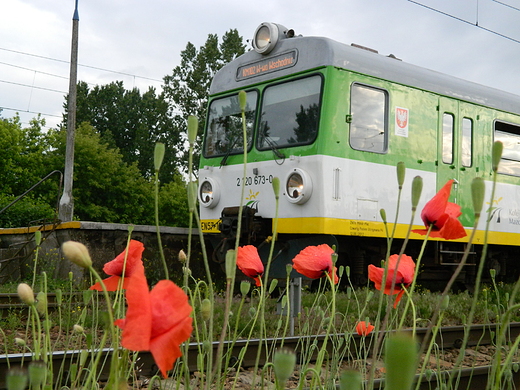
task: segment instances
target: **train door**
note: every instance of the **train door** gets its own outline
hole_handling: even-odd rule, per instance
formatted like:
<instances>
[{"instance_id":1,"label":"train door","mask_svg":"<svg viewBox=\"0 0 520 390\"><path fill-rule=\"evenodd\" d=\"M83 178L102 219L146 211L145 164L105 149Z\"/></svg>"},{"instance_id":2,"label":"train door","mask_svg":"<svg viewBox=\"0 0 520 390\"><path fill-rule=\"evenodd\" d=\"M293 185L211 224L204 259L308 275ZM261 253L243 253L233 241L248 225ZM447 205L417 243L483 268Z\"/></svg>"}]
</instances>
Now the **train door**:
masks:
<instances>
[{"instance_id":1,"label":"train door","mask_svg":"<svg viewBox=\"0 0 520 390\"><path fill-rule=\"evenodd\" d=\"M453 179L450 201L460 205L463 215L459 218L464 227L473 227L473 216L471 200L471 182L477 174L478 170L474 162L474 136L477 117L476 109L472 105L447 98L441 98L439 103L438 122L437 180L437 189L441 188L449 180ZM439 241L438 246L438 261L444 265L456 265L462 257L464 246L459 243L446 241ZM474 253L471 251L471 256L468 260L468 267L464 270L469 278L474 270Z\"/></svg>"},{"instance_id":2,"label":"train door","mask_svg":"<svg viewBox=\"0 0 520 390\"><path fill-rule=\"evenodd\" d=\"M460 140L458 135L460 131L460 127L458 122L459 114L459 105L458 101L441 97L439 101L438 120L437 174L437 190L441 188L447 181L453 179L454 183L452 187L451 197L451 201L456 202L458 195L460 172L461 174L459 161L460 155Z\"/></svg>"}]
</instances>

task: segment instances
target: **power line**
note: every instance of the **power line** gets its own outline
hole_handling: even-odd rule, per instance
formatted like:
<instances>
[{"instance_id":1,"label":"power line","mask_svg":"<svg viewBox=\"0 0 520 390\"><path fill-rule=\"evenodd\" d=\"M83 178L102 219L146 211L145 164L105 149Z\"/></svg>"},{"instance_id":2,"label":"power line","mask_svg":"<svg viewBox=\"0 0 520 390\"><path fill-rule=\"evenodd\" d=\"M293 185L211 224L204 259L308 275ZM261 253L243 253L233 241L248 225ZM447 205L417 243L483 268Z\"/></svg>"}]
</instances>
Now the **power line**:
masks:
<instances>
[{"instance_id":1,"label":"power line","mask_svg":"<svg viewBox=\"0 0 520 390\"><path fill-rule=\"evenodd\" d=\"M446 16L473 26L481 29L485 31L517 43L520 43L520 40L515 39L511 37L488 28L484 27L479 24L478 20L474 23L440 10L430 6L428 6L417 1L411 0L407 0L410 2L428 9ZM492 0L498 3L514 8L504 3L498 1Z\"/></svg>"},{"instance_id":2,"label":"power line","mask_svg":"<svg viewBox=\"0 0 520 390\"><path fill-rule=\"evenodd\" d=\"M44 113L21 109L17 109L8 107L0 106L0 110L5 110L19 112L34 114L45 116L55 117L58 118L62 118L62 116L61 115L49 114Z\"/></svg>"},{"instance_id":3,"label":"power line","mask_svg":"<svg viewBox=\"0 0 520 390\"><path fill-rule=\"evenodd\" d=\"M8 81L4 80L0 80L0 82L4 83L9 84L20 86L37 89L53 92L64 94L67 94L67 92L63 91L56 90L48 88L25 84Z\"/></svg>"},{"instance_id":4,"label":"power line","mask_svg":"<svg viewBox=\"0 0 520 390\"><path fill-rule=\"evenodd\" d=\"M132 74L98 67L87 65L78 64L78 66L97 70L112 73L119 74L135 78L159 82L163 82L163 80L156 79ZM35 54L9 49L0 47L0 50L28 56L34 57L62 63L66 64L70 64L69 61L53 58Z\"/></svg>"}]
</instances>

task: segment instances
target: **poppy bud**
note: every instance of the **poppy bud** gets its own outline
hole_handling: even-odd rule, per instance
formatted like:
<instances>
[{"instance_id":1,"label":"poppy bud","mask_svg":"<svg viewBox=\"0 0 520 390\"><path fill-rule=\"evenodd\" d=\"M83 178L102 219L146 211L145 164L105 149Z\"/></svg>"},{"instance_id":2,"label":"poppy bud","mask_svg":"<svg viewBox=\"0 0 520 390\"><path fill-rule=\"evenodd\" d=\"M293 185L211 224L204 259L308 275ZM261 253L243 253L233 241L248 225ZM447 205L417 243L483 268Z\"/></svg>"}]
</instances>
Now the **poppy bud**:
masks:
<instances>
[{"instance_id":1,"label":"poppy bud","mask_svg":"<svg viewBox=\"0 0 520 390\"><path fill-rule=\"evenodd\" d=\"M28 370L30 386L33 389L40 389L45 381L47 374L47 366L45 362L41 360L38 360L29 362Z\"/></svg>"},{"instance_id":2,"label":"poppy bud","mask_svg":"<svg viewBox=\"0 0 520 390\"><path fill-rule=\"evenodd\" d=\"M386 223L387 223L387 218L385 209L380 209L380 215L381 217L383 222Z\"/></svg>"},{"instance_id":3,"label":"poppy bud","mask_svg":"<svg viewBox=\"0 0 520 390\"><path fill-rule=\"evenodd\" d=\"M397 165L397 176L399 188L401 190L404 183L405 177L405 170L406 170L404 162L398 162Z\"/></svg>"},{"instance_id":4,"label":"poppy bud","mask_svg":"<svg viewBox=\"0 0 520 390\"><path fill-rule=\"evenodd\" d=\"M186 262L187 258L187 256L185 252L181 249L178 254L178 260L182 263L184 264Z\"/></svg>"},{"instance_id":5,"label":"poppy bud","mask_svg":"<svg viewBox=\"0 0 520 390\"><path fill-rule=\"evenodd\" d=\"M273 177L272 183L272 187L274 192L275 198L277 199L279 198L280 186L280 179L277 177Z\"/></svg>"},{"instance_id":6,"label":"poppy bud","mask_svg":"<svg viewBox=\"0 0 520 390\"><path fill-rule=\"evenodd\" d=\"M385 365L386 369L386 384L385 388L390 389L407 389L411 388L414 378L416 368L417 356L417 349L416 340L408 334L398 333L388 337L386 341Z\"/></svg>"},{"instance_id":7,"label":"poppy bud","mask_svg":"<svg viewBox=\"0 0 520 390\"><path fill-rule=\"evenodd\" d=\"M42 291L37 294L36 301L36 308L38 312L40 315L44 315L47 310L48 302L47 298L47 294Z\"/></svg>"},{"instance_id":8,"label":"poppy bud","mask_svg":"<svg viewBox=\"0 0 520 390\"><path fill-rule=\"evenodd\" d=\"M204 321L208 321L211 317L212 307L211 301L209 299L205 298L201 303L201 314Z\"/></svg>"},{"instance_id":9,"label":"poppy bud","mask_svg":"<svg viewBox=\"0 0 520 390\"><path fill-rule=\"evenodd\" d=\"M285 386L282 386L290 377L293 374L296 362L296 355L294 352L284 349L282 350L276 351L273 357L273 368L276 380L280 388L285 388Z\"/></svg>"},{"instance_id":10,"label":"poppy bud","mask_svg":"<svg viewBox=\"0 0 520 390\"><path fill-rule=\"evenodd\" d=\"M445 295L442 299L441 303L440 310L443 311L447 310L449 307L449 295Z\"/></svg>"},{"instance_id":11,"label":"poppy bud","mask_svg":"<svg viewBox=\"0 0 520 390\"><path fill-rule=\"evenodd\" d=\"M27 372L23 368L19 367L15 367L8 370L6 377L6 386L8 390L23 390L26 388L28 379Z\"/></svg>"},{"instance_id":12,"label":"poppy bud","mask_svg":"<svg viewBox=\"0 0 520 390\"><path fill-rule=\"evenodd\" d=\"M159 171L163 161L165 153L165 147L164 143L159 142L155 144L154 155L154 163L155 171L157 172Z\"/></svg>"},{"instance_id":13,"label":"poppy bud","mask_svg":"<svg viewBox=\"0 0 520 390\"><path fill-rule=\"evenodd\" d=\"M421 194L423 186L423 181L422 177L418 176L415 176L412 182L412 210L416 210Z\"/></svg>"},{"instance_id":14,"label":"poppy bud","mask_svg":"<svg viewBox=\"0 0 520 390\"><path fill-rule=\"evenodd\" d=\"M240 285L240 289L242 296L244 296L248 294L250 290L251 285L249 282L245 281L241 281Z\"/></svg>"},{"instance_id":15,"label":"poppy bud","mask_svg":"<svg viewBox=\"0 0 520 390\"><path fill-rule=\"evenodd\" d=\"M19 338L15 338L14 340L15 344L22 347L26 346L26 341L23 339Z\"/></svg>"},{"instance_id":16,"label":"poppy bud","mask_svg":"<svg viewBox=\"0 0 520 390\"><path fill-rule=\"evenodd\" d=\"M360 372L350 369L349 369L342 372L340 377L339 388L341 390L362 390L362 380Z\"/></svg>"},{"instance_id":17,"label":"poppy bud","mask_svg":"<svg viewBox=\"0 0 520 390\"><path fill-rule=\"evenodd\" d=\"M74 324L73 327L73 332L78 334L82 334L84 333L84 329L81 325L77 324Z\"/></svg>"},{"instance_id":18,"label":"poppy bud","mask_svg":"<svg viewBox=\"0 0 520 390\"><path fill-rule=\"evenodd\" d=\"M28 305L31 305L35 303L34 293L32 289L28 284L24 283L20 283L17 288L17 291L18 295L22 302Z\"/></svg>"},{"instance_id":19,"label":"poppy bud","mask_svg":"<svg viewBox=\"0 0 520 390\"><path fill-rule=\"evenodd\" d=\"M39 246L41 243L41 236L42 238L41 232L42 231L38 230L37 231L36 230L34 234L35 242L36 246Z\"/></svg>"},{"instance_id":20,"label":"poppy bud","mask_svg":"<svg viewBox=\"0 0 520 390\"><path fill-rule=\"evenodd\" d=\"M269 294L271 294L274 290L276 287L278 283L278 280L277 279L273 279L270 284L269 289Z\"/></svg>"},{"instance_id":21,"label":"poppy bud","mask_svg":"<svg viewBox=\"0 0 520 390\"><path fill-rule=\"evenodd\" d=\"M92 265L92 261L89 254L88 250L84 244L74 241L68 241L62 244L62 251L65 256L66 257L75 264L83 268L90 268Z\"/></svg>"},{"instance_id":22,"label":"poppy bud","mask_svg":"<svg viewBox=\"0 0 520 390\"><path fill-rule=\"evenodd\" d=\"M189 117L188 115L187 126L188 140L190 144L190 146L193 146L195 142L197 136L198 130L198 120L197 116L191 115Z\"/></svg>"},{"instance_id":23,"label":"poppy bud","mask_svg":"<svg viewBox=\"0 0 520 390\"><path fill-rule=\"evenodd\" d=\"M192 181L191 180L188 184L187 188L188 198L188 202L189 210L191 213L195 211L196 205L197 194L196 183Z\"/></svg>"},{"instance_id":24,"label":"poppy bud","mask_svg":"<svg viewBox=\"0 0 520 390\"><path fill-rule=\"evenodd\" d=\"M286 265L286 271L288 277L291 273L293 268L293 265L289 263L287 264Z\"/></svg>"},{"instance_id":25,"label":"poppy bud","mask_svg":"<svg viewBox=\"0 0 520 390\"><path fill-rule=\"evenodd\" d=\"M496 276L496 269L492 268L488 271L490 272L490 277L494 280Z\"/></svg>"},{"instance_id":26,"label":"poppy bud","mask_svg":"<svg viewBox=\"0 0 520 390\"><path fill-rule=\"evenodd\" d=\"M492 154L492 170L497 173L499 163L500 163L501 158L503 150L503 143L499 141L495 141L493 145Z\"/></svg>"},{"instance_id":27,"label":"poppy bud","mask_svg":"<svg viewBox=\"0 0 520 390\"><path fill-rule=\"evenodd\" d=\"M472 197L474 212L476 217L480 217L481 212L484 200L485 190L485 185L484 180L480 177L475 177L472 182L471 187L472 193Z\"/></svg>"},{"instance_id":28,"label":"poppy bud","mask_svg":"<svg viewBox=\"0 0 520 390\"><path fill-rule=\"evenodd\" d=\"M242 90L243 91L240 91L238 95L240 107L241 111L245 111L246 106L247 102L247 96L246 92Z\"/></svg>"},{"instance_id":29,"label":"poppy bud","mask_svg":"<svg viewBox=\"0 0 520 390\"><path fill-rule=\"evenodd\" d=\"M236 255L236 251L234 250L229 250L226 252L225 263L225 267L226 275L227 279L231 280L235 278L237 265Z\"/></svg>"}]
</instances>

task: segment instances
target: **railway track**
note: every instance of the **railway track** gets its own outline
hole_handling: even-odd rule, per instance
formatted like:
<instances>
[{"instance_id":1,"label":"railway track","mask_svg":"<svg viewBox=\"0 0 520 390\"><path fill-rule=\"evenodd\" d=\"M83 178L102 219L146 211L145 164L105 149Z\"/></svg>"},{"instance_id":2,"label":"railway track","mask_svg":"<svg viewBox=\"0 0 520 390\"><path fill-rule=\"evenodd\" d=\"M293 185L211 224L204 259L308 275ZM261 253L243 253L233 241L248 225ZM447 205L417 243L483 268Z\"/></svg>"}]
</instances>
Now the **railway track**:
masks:
<instances>
[{"instance_id":1,"label":"railway track","mask_svg":"<svg viewBox=\"0 0 520 390\"><path fill-rule=\"evenodd\" d=\"M492 345L496 328L494 324L486 324L482 325L476 325L466 328L462 326L453 326L441 328L435 341L441 351L458 351L457 353L474 354L478 352L472 347ZM471 388L473 390L485 389L491 366L485 364L468 368L461 368L458 372L459 377L458 382L461 389ZM254 367L258 349L261 342L265 345L266 340L238 340L234 342L226 342L224 350L230 352L232 362L237 360L242 349L247 345L246 351L243 356L242 369ZM7 355L0 355L0 389L5 389L5 376L9 366L13 367L19 365L23 362L28 363L31 359L31 354L11 354ZM321 335L316 336L296 337L287 337L283 339L283 347L294 350L298 357L302 352L302 348L306 348L310 343L316 343L319 348L325 337ZM149 378L157 374L157 367L150 353L142 351L139 355L139 372L140 376ZM454 373L448 369L436 372L428 378L422 377L420 386L421 390L436 388L441 378L446 378ZM80 351L61 351L53 353L54 366L58 367L63 362L67 363L77 358ZM190 372L197 372L197 355L200 347L198 343L190 343L188 347L187 362ZM512 341L520 336L520 323L511 323L508 336ZM416 336L418 343L422 342L426 334L426 328L416 329ZM276 348L282 345L282 339L267 339L267 343L272 348ZM469 332L467 350L459 351L465 332ZM520 385L520 371L512 373L514 382L517 386ZM384 388L384 379L377 379L374 384L374 389ZM108 367L105 366L100 375L101 381L108 378ZM353 338L354 343L359 344L363 337L356 335L348 335ZM108 355L112 354L112 349L103 349L103 353ZM260 366L262 366L266 356L261 356ZM219 342L215 342L212 346L216 350ZM372 333L368 338L376 336ZM366 338L363 342L370 342ZM336 335L342 337L347 335Z\"/></svg>"}]
</instances>

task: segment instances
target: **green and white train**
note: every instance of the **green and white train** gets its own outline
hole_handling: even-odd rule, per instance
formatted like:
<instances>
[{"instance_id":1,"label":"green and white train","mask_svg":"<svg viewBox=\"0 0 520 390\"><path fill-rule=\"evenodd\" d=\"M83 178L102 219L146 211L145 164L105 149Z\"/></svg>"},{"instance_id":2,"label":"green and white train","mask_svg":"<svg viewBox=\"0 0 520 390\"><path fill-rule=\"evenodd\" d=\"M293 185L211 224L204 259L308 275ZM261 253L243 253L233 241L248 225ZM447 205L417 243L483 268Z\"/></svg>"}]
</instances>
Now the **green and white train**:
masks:
<instances>
[{"instance_id":1,"label":"green and white train","mask_svg":"<svg viewBox=\"0 0 520 390\"><path fill-rule=\"evenodd\" d=\"M272 235L276 205L271 182L278 176L281 184L277 224L278 237L273 264L273 277L285 277L285 266L304 246L325 243L337 245L340 263L351 266L351 275L363 281L369 263L379 264L385 255L387 246L385 229L379 210L385 209L391 231L398 203L396 164L403 161L407 169L395 234L393 251L398 251L408 229L411 217L411 183L414 176L421 175L425 184L413 228L423 228L419 210L450 178L455 180L450 200L460 205L463 213L460 219L469 234L474 223L470 185L475 176L486 180L487 195L485 209L492 209L488 241L490 245L486 267L496 269L498 275L516 277L520 252L520 97L415 66L360 46L342 44L327 38L295 36L294 31L275 23L263 23L255 30L253 49L229 63L216 74L212 83L199 174L200 215L204 232L213 237L216 261L223 261L225 250L234 247L239 206L244 205L241 243L257 245L263 257L267 258L266 238ZM442 280L449 276L460 259L467 238L453 241L432 238L427 246L420 276L423 280ZM489 199L492 178L491 151L494 140L503 141L504 151L499 170L495 199ZM486 218L481 219L470 261L462 275L470 279L475 271L484 238ZM247 164L244 178L243 134L238 95L240 90L246 91ZM424 236L414 234L406 253L413 257L417 255Z\"/></svg>"}]
</instances>

